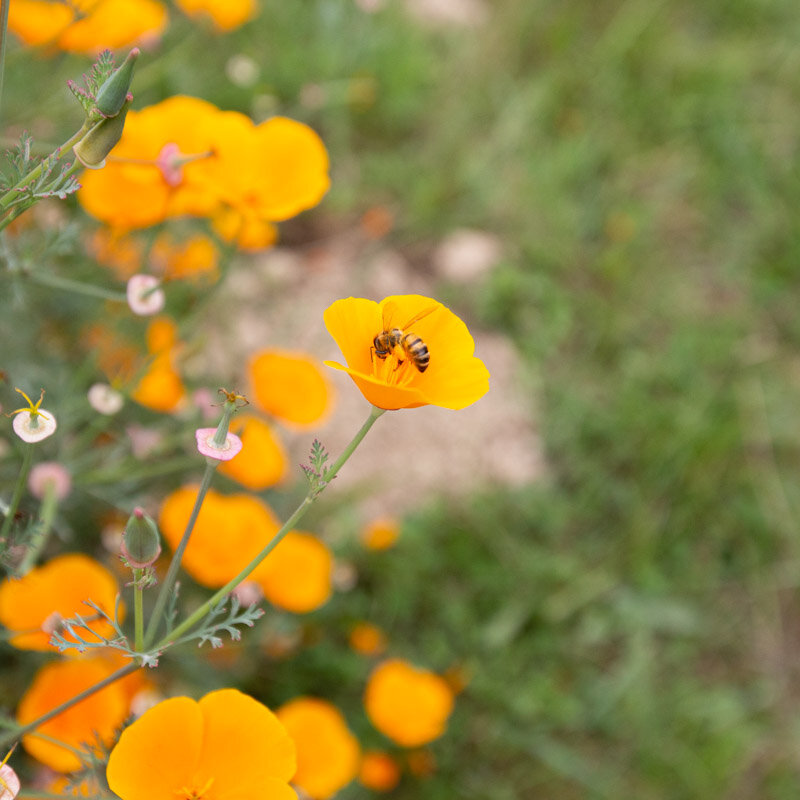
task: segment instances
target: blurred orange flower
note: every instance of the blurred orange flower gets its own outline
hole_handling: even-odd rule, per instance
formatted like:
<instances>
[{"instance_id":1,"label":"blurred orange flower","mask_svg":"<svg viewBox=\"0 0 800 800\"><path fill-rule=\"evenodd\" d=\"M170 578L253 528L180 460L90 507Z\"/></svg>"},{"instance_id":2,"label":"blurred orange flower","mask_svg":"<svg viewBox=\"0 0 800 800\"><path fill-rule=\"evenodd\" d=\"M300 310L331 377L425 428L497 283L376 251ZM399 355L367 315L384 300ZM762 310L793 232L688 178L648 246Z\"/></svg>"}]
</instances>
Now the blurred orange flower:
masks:
<instances>
[{"instance_id":1,"label":"blurred orange flower","mask_svg":"<svg viewBox=\"0 0 800 800\"><path fill-rule=\"evenodd\" d=\"M218 471L237 481L252 491L259 491L279 483L285 477L287 470L287 459L284 449L268 424L253 414L240 414L231 421L230 430L241 437L243 448L236 458L220 464Z\"/></svg>"},{"instance_id":2,"label":"blurred orange flower","mask_svg":"<svg viewBox=\"0 0 800 800\"><path fill-rule=\"evenodd\" d=\"M239 573L263 548L279 529L280 524L271 510L263 501L249 495L241 494L225 496L212 489L206 495L182 562L183 567L197 582L212 588L222 586ZM163 502L159 516L160 529L173 551L181 539L197 495L197 486L185 486L171 493ZM273 558L274 552L266 559L265 564ZM255 572L251 579L257 580Z\"/></svg>"},{"instance_id":3,"label":"blurred orange flower","mask_svg":"<svg viewBox=\"0 0 800 800\"><path fill-rule=\"evenodd\" d=\"M402 746L415 747L429 742L441 736L444 731L454 703L453 691L444 679L434 673L414 666L400 659L389 659L375 668L369 678L364 699L366 711L374 726L385 735Z\"/></svg>"},{"instance_id":4,"label":"blurred orange flower","mask_svg":"<svg viewBox=\"0 0 800 800\"><path fill-rule=\"evenodd\" d=\"M186 390L175 364L179 345L177 337L177 327L173 321L165 317L158 317L149 323L146 336L147 348L152 358L131 394L132 399L144 406L158 412L168 413L177 409L186 398Z\"/></svg>"},{"instance_id":5,"label":"blurred orange flower","mask_svg":"<svg viewBox=\"0 0 800 800\"><path fill-rule=\"evenodd\" d=\"M396 519L388 517L382 517L373 520L364 528L361 534L361 538L364 545L368 549L377 551L389 549L396 543L400 533L400 525Z\"/></svg>"},{"instance_id":6,"label":"blurred orange flower","mask_svg":"<svg viewBox=\"0 0 800 800\"><path fill-rule=\"evenodd\" d=\"M289 218L319 203L329 187L327 151L317 134L305 124L277 116L258 125L239 112L224 112L202 100L178 95L143 110L129 112L121 140L108 157L106 168L84 173L78 198L88 213L114 227L125 229L151 226L169 217L188 215L212 218L221 236L251 250L270 245L277 234L272 224Z\"/></svg>"},{"instance_id":7,"label":"blurred orange flower","mask_svg":"<svg viewBox=\"0 0 800 800\"><path fill-rule=\"evenodd\" d=\"M255 16L258 9L255 0L176 0L176 4L190 17L209 17L220 31L229 31L243 24Z\"/></svg>"},{"instance_id":8,"label":"blurred orange flower","mask_svg":"<svg viewBox=\"0 0 800 800\"><path fill-rule=\"evenodd\" d=\"M78 199L89 214L116 228L125 229L145 227L161 222L169 216L184 215L207 216L217 207L219 197L197 169L204 162L212 159L212 127L223 113L212 104L200 99L186 96L175 96L140 111L128 111L122 138L109 156L104 169L85 171L81 178L82 188L78 193Z\"/></svg>"},{"instance_id":9,"label":"blurred orange flower","mask_svg":"<svg viewBox=\"0 0 800 800\"><path fill-rule=\"evenodd\" d=\"M372 656L381 654L386 650L387 642L385 634L379 627L367 622L359 622L351 629L349 637L349 642L352 649L364 655Z\"/></svg>"},{"instance_id":10,"label":"blurred orange flower","mask_svg":"<svg viewBox=\"0 0 800 800\"><path fill-rule=\"evenodd\" d=\"M26 650L51 651L58 649L49 644L51 634L58 626L59 619L69 619L79 614L86 619L96 616L95 612L83 602L90 599L112 617L119 588L113 575L101 564L82 554L66 554L54 558L42 566L35 568L19 579L5 579L0 586L0 621L13 635L8 642L15 647ZM114 633L109 623L101 619L88 624L102 638ZM82 637L90 642L91 634L82 630ZM69 656L78 653L73 649L65 651ZM68 641L76 641L67 634L61 632ZM120 613L124 614L124 608L120 607Z\"/></svg>"},{"instance_id":11,"label":"blurred orange flower","mask_svg":"<svg viewBox=\"0 0 800 800\"><path fill-rule=\"evenodd\" d=\"M253 355L248 365L249 378L253 388L254 402L259 408L285 422L300 426L308 426L318 422L330 411L333 395L332 388L320 370L316 361L306 355L278 350L262 350Z\"/></svg>"},{"instance_id":12,"label":"blurred orange flower","mask_svg":"<svg viewBox=\"0 0 800 800\"><path fill-rule=\"evenodd\" d=\"M73 0L69 4L59 0L13 0L9 9L8 28L27 45L53 45L64 51L93 55L106 48L115 49L135 44L147 44L161 36L167 24L167 13L163 3L152 0Z\"/></svg>"},{"instance_id":13,"label":"blurred orange flower","mask_svg":"<svg viewBox=\"0 0 800 800\"><path fill-rule=\"evenodd\" d=\"M252 574L252 579L260 585L267 600L274 605L295 613L304 613L312 611L323 605L330 598L333 560L330 552L323 542L312 534L298 531L290 531L278 545Z\"/></svg>"},{"instance_id":14,"label":"blurred orange flower","mask_svg":"<svg viewBox=\"0 0 800 800\"><path fill-rule=\"evenodd\" d=\"M206 694L199 702L186 697L175 697L157 704L124 730L109 759L106 773L110 789L123 800L158 800L232 798L262 798L266 800L297 800L296 793L287 785L295 769L295 746L283 726L269 709L252 698L234 689L223 689Z\"/></svg>"},{"instance_id":15,"label":"blurred orange flower","mask_svg":"<svg viewBox=\"0 0 800 800\"><path fill-rule=\"evenodd\" d=\"M106 228L100 228L91 234L86 247L98 263L112 268L117 277L124 280L141 271L141 267L144 257L143 247L139 241L118 231Z\"/></svg>"},{"instance_id":16,"label":"blurred orange flower","mask_svg":"<svg viewBox=\"0 0 800 800\"><path fill-rule=\"evenodd\" d=\"M150 262L156 273L162 275L165 280L188 279L201 279L211 282L216 281L218 277L219 253L215 243L207 236L197 234L177 243L169 234L162 234L155 240L150 255Z\"/></svg>"},{"instance_id":17,"label":"blurred orange flower","mask_svg":"<svg viewBox=\"0 0 800 800\"><path fill-rule=\"evenodd\" d=\"M400 768L395 759L386 752L374 750L364 751L360 765L358 779L361 784L374 791L387 792L395 788L400 781Z\"/></svg>"},{"instance_id":18,"label":"blurred orange flower","mask_svg":"<svg viewBox=\"0 0 800 800\"><path fill-rule=\"evenodd\" d=\"M452 409L461 409L473 403L489 390L489 374L482 361L474 356L474 341L464 323L446 307L434 300L418 295L394 295L378 303L367 299L351 297L334 302L324 313L325 325L343 353L348 367L326 360L326 365L347 372L368 401L377 407L390 410L415 407L430 404ZM406 345L413 345L417 355L428 354L429 362L424 369L420 368L402 341L387 344L385 354L381 357L374 341L381 333L394 330L410 335Z\"/></svg>"},{"instance_id":19,"label":"blurred orange flower","mask_svg":"<svg viewBox=\"0 0 800 800\"><path fill-rule=\"evenodd\" d=\"M56 743L61 741L69 748L78 749L99 739L101 743L108 744L112 741L116 730L123 722L128 712L128 706L123 688L117 683L112 683L39 726L36 733L46 736L47 740L32 734L22 737L23 747L36 759L57 771L70 772L80 768L81 762L75 753ZM17 712L17 723L22 726L32 721L105 678L115 670L112 665L102 657L62 660L44 665L36 674L32 683L20 701Z\"/></svg>"},{"instance_id":20,"label":"blurred orange flower","mask_svg":"<svg viewBox=\"0 0 800 800\"><path fill-rule=\"evenodd\" d=\"M276 715L294 741L297 747L297 768L292 781L314 800L325 800L335 794L355 777L358 770L360 749L357 739L350 731L342 714L335 706L324 700L308 697L297 697L276 710Z\"/></svg>"}]
</instances>

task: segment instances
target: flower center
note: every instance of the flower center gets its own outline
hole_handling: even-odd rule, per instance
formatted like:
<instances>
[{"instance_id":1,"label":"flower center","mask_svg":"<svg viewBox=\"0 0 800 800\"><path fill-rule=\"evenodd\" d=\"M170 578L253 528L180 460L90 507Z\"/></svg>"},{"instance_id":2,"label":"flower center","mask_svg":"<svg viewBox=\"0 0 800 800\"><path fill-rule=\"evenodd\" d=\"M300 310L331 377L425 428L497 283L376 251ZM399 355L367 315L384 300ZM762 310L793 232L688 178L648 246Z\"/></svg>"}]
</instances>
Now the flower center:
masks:
<instances>
[{"instance_id":1,"label":"flower center","mask_svg":"<svg viewBox=\"0 0 800 800\"><path fill-rule=\"evenodd\" d=\"M215 778L211 777L199 788L195 788L183 787L174 793L182 800L203 800L207 798L207 794Z\"/></svg>"},{"instance_id":2,"label":"flower center","mask_svg":"<svg viewBox=\"0 0 800 800\"><path fill-rule=\"evenodd\" d=\"M410 383L418 372L416 367L411 359L410 360L399 343L385 358L380 358L373 353L373 374L380 381L391 386L404 387Z\"/></svg>"}]
</instances>

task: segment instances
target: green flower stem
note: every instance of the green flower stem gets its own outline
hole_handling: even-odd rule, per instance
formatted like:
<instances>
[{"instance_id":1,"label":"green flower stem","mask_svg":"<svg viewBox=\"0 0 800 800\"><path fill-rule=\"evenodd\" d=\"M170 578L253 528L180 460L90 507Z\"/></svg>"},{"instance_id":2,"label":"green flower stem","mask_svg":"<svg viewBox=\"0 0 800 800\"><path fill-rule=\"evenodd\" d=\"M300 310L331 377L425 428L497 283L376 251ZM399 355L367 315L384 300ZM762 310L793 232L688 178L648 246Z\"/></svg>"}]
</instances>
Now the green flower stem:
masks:
<instances>
[{"instance_id":1,"label":"green flower stem","mask_svg":"<svg viewBox=\"0 0 800 800\"><path fill-rule=\"evenodd\" d=\"M0 0L0 101L2 98L4 80L4 73L5 63L6 45L8 34L8 19L10 4L10 0Z\"/></svg>"},{"instance_id":2,"label":"green flower stem","mask_svg":"<svg viewBox=\"0 0 800 800\"><path fill-rule=\"evenodd\" d=\"M21 178L18 182L0 197L0 208L5 209L11 205L11 202L17 198L19 191L39 178L43 170L44 159L28 173ZM67 153L91 130L95 127L101 124L104 120L100 120L92 126L88 126L86 122L78 131L58 148L54 152L57 159L61 159ZM82 167L74 165L70 168L70 174L75 174L73 173Z\"/></svg>"},{"instance_id":3,"label":"green flower stem","mask_svg":"<svg viewBox=\"0 0 800 800\"><path fill-rule=\"evenodd\" d=\"M25 575L35 564L48 540L50 532L58 507L58 499L54 485L51 480L45 487L45 493L40 506L38 521L34 529L31 540L25 555L17 571L18 576Z\"/></svg>"},{"instance_id":4,"label":"green flower stem","mask_svg":"<svg viewBox=\"0 0 800 800\"><path fill-rule=\"evenodd\" d=\"M0 534L0 540L7 540L9 533L26 485L32 461L33 451L33 443L26 443L24 451L23 460L20 470L12 499L7 511Z\"/></svg>"},{"instance_id":5,"label":"green flower stem","mask_svg":"<svg viewBox=\"0 0 800 800\"><path fill-rule=\"evenodd\" d=\"M376 421L386 411L373 406L368 418L326 474L325 484L319 487L312 487L304 499L271 540L251 561L240 573L219 590L166 636L155 645L153 649L160 650L174 642L206 616L208 612L247 578L282 540L289 531L293 529L325 486L333 480Z\"/></svg>"},{"instance_id":6,"label":"green flower stem","mask_svg":"<svg viewBox=\"0 0 800 800\"><path fill-rule=\"evenodd\" d=\"M134 481L179 472L184 472L197 464L196 457L180 456L161 463L136 470L135 466L140 466L140 462L127 462L122 469L113 471L101 469L86 473L76 478L75 486L88 486L115 483L122 481Z\"/></svg>"},{"instance_id":7,"label":"green flower stem","mask_svg":"<svg viewBox=\"0 0 800 800\"><path fill-rule=\"evenodd\" d=\"M140 668L141 664L136 661L131 662L92 686L86 689L34 720L23 726L16 727L4 733L0 733L0 749L4 748L11 742L18 739L34 730L47 721L57 716L71 707L113 683L131 674Z\"/></svg>"},{"instance_id":8,"label":"green flower stem","mask_svg":"<svg viewBox=\"0 0 800 800\"><path fill-rule=\"evenodd\" d=\"M26 277L35 282L52 288L61 289L75 293L123 303L127 303L127 297L125 293L109 290L104 288L44 273L31 272L26 273Z\"/></svg>"},{"instance_id":9,"label":"green flower stem","mask_svg":"<svg viewBox=\"0 0 800 800\"><path fill-rule=\"evenodd\" d=\"M141 584L141 580L144 570L142 569L133 569L134 601L134 614L135 632L134 649L138 652L142 650L144 642L143 591Z\"/></svg>"},{"instance_id":10,"label":"green flower stem","mask_svg":"<svg viewBox=\"0 0 800 800\"><path fill-rule=\"evenodd\" d=\"M182 558L214 474L219 462L208 460L202 482L195 503L181 540L172 557L167 574L162 584L148 624L146 635L144 641L144 645L147 649L154 638L164 612L169 595L175 582Z\"/></svg>"}]
</instances>

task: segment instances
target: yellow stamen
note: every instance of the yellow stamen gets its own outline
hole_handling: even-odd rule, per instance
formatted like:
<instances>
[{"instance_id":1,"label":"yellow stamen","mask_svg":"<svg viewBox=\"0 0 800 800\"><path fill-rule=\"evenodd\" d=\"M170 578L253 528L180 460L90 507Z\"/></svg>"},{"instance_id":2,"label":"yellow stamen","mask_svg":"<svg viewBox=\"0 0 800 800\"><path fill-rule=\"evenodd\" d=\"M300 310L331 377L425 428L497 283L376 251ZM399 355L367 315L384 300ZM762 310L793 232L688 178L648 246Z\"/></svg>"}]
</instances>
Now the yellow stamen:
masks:
<instances>
[{"instance_id":1,"label":"yellow stamen","mask_svg":"<svg viewBox=\"0 0 800 800\"><path fill-rule=\"evenodd\" d=\"M38 401L34 404L25 392L15 387L15 391L22 395L28 403L28 407L19 408L8 413L4 416L10 417L23 412L29 412L31 419L32 427L36 427L37 417L41 417L46 420L50 418L38 410L42 402L44 393L44 389L41 389L40 397Z\"/></svg>"},{"instance_id":2,"label":"yellow stamen","mask_svg":"<svg viewBox=\"0 0 800 800\"><path fill-rule=\"evenodd\" d=\"M17 746L16 742L11 748L3 759L0 763L0 768L5 765ZM5 792L10 790L4 779L0 776L0 784Z\"/></svg>"}]
</instances>

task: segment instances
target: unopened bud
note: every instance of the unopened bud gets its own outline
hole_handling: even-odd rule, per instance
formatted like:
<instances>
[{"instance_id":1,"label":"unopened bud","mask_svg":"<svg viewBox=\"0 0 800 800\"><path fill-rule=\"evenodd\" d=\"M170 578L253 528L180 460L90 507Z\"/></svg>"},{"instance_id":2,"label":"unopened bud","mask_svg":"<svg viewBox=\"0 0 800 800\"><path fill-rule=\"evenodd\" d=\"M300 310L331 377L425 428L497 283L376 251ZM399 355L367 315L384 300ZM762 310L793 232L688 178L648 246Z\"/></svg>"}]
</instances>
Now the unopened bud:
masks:
<instances>
[{"instance_id":1,"label":"unopened bud","mask_svg":"<svg viewBox=\"0 0 800 800\"><path fill-rule=\"evenodd\" d=\"M160 536L155 522L140 508L135 508L124 530L121 552L130 567L137 569L141 569L152 565L161 553Z\"/></svg>"},{"instance_id":2,"label":"unopened bud","mask_svg":"<svg viewBox=\"0 0 800 800\"><path fill-rule=\"evenodd\" d=\"M123 107L129 92L136 60L140 53L139 48L134 48L129 53L122 65L111 74L97 91L95 106L102 116L107 118L114 117L119 114Z\"/></svg>"},{"instance_id":3,"label":"unopened bud","mask_svg":"<svg viewBox=\"0 0 800 800\"><path fill-rule=\"evenodd\" d=\"M132 100L130 95L117 115L103 120L93 127L89 131L73 148L75 155L84 166L91 169L101 169L105 164L105 158L119 141L123 132L125 119Z\"/></svg>"}]
</instances>

